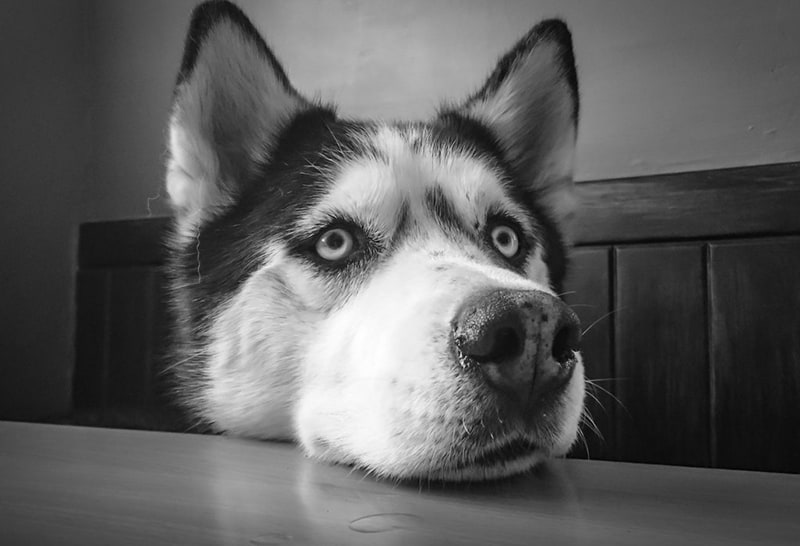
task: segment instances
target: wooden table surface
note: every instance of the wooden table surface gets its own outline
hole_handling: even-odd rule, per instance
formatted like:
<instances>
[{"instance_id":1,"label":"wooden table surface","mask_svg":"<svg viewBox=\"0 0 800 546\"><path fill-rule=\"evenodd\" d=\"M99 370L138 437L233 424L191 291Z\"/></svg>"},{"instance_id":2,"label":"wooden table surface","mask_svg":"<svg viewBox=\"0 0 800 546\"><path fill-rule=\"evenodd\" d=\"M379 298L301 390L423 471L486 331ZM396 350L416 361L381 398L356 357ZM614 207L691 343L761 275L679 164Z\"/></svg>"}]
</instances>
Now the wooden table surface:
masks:
<instances>
[{"instance_id":1,"label":"wooden table surface","mask_svg":"<svg viewBox=\"0 0 800 546\"><path fill-rule=\"evenodd\" d=\"M426 484L401 485L377 481L351 469L318 464L303 457L295 446L211 436L0 422L0 545L231 544L506 544L679 545L800 544L800 476L575 460L552 461L533 474L497 483L452 485Z\"/></svg>"}]
</instances>

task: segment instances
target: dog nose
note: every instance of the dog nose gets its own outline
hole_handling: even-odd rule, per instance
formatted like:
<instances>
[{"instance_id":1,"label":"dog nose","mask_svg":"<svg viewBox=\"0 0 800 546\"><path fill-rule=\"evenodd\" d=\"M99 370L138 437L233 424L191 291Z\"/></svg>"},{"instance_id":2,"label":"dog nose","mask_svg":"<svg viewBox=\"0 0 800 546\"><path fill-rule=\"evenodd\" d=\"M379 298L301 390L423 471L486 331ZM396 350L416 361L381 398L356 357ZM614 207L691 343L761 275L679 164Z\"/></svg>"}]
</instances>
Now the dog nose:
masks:
<instances>
[{"instance_id":1,"label":"dog nose","mask_svg":"<svg viewBox=\"0 0 800 546\"><path fill-rule=\"evenodd\" d=\"M565 383L571 375L575 364L574 352L578 351L581 334L577 315L558 298L544 292L501 289L485 294L479 294L465 302L456 315L453 326L454 341L462 365L478 364L487 383L503 395L514 400L524 408Z\"/></svg>"}]
</instances>

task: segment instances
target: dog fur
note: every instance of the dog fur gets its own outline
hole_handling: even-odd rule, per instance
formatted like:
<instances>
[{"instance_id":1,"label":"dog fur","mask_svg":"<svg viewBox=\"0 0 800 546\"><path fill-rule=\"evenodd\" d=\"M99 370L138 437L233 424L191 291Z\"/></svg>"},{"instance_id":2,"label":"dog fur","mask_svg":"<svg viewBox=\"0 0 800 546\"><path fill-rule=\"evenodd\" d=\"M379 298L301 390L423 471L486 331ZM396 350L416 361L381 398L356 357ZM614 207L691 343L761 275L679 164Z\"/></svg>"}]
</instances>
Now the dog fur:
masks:
<instances>
[{"instance_id":1,"label":"dog fur","mask_svg":"<svg viewBox=\"0 0 800 546\"><path fill-rule=\"evenodd\" d=\"M297 91L252 23L234 4L215 1L200 5L193 13L169 122L169 154L166 184L175 213L169 264L177 337L174 369L180 398L193 416L218 431L253 438L297 441L308 455L326 461L355 465L377 475L399 479L488 479L525 471L548 456L565 454L575 440L583 406L584 380L580 352L571 354L569 380L553 395L530 406L526 415L516 415L453 342L454 319L469 297L499 289L558 295L565 272L566 244L563 233L574 208L572 173L579 104L570 33L560 20L540 22L503 58L482 87L465 101L444 106L433 119L425 122L363 121L339 118L333 107L308 100Z\"/></svg>"}]
</instances>

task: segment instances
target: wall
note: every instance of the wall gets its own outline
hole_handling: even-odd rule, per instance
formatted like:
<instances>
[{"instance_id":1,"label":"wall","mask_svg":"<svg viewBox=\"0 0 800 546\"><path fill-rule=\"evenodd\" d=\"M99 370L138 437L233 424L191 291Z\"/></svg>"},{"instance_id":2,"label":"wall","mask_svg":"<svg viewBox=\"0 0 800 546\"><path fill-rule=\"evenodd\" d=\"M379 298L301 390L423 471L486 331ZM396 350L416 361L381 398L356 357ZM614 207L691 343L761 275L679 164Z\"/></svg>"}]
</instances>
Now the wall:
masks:
<instances>
[{"instance_id":1,"label":"wall","mask_svg":"<svg viewBox=\"0 0 800 546\"><path fill-rule=\"evenodd\" d=\"M86 110L87 96L86 30L87 2L46 1L5 3L0 21L0 191L0 294L3 300L0 315L0 418L27 418L65 411L69 404L71 375L75 236L80 207L79 189L85 182L89 157L89 121Z\"/></svg>"},{"instance_id":2,"label":"wall","mask_svg":"<svg viewBox=\"0 0 800 546\"><path fill-rule=\"evenodd\" d=\"M284 2L243 1L239 3L256 22L300 91L338 102L342 113L355 116L418 118L430 115L443 98L459 99L477 87L501 54L534 23L547 16L563 16L572 28L582 88L582 117L578 148L577 177L583 180L800 160L800 108L797 97L800 80L800 4L787 0L650 1L624 0L589 2L575 0L499 1L494 0L378 2L359 0ZM164 124L192 1L94 1L93 33L97 56L95 147L96 170L87 211L90 218L104 219L147 215L148 211L167 212L160 197L163 158Z\"/></svg>"},{"instance_id":3,"label":"wall","mask_svg":"<svg viewBox=\"0 0 800 546\"><path fill-rule=\"evenodd\" d=\"M576 176L581 180L800 160L800 34L800 4L787 0L640 1L636 0L436 1L317 0L294 2L244 0L240 3L263 31L299 90L338 102L344 115L417 118L432 114L441 99L463 97L478 86L500 55L538 19L555 15L565 17L573 31L582 89L582 116ZM162 186L166 116L192 1L39 0L7 4L0 22L0 139L3 261L0 269L5 310L0 316L0 417L41 415L67 406L72 345L75 238L79 222L167 214Z\"/></svg>"}]
</instances>

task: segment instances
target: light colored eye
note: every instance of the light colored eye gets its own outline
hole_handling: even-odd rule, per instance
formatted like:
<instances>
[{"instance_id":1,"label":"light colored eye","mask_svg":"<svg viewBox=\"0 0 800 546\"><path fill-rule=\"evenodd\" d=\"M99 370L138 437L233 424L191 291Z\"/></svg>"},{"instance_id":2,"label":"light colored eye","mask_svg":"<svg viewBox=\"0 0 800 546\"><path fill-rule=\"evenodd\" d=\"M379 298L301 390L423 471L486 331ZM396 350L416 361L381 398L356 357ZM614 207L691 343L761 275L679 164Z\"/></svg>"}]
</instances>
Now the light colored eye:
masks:
<instances>
[{"instance_id":1,"label":"light colored eye","mask_svg":"<svg viewBox=\"0 0 800 546\"><path fill-rule=\"evenodd\" d=\"M338 261L343 259L350 255L353 251L355 246L353 236L346 230L342 228L334 228L324 232L317 241L315 249L318 255L322 258L329 261Z\"/></svg>"},{"instance_id":2,"label":"light colored eye","mask_svg":"<svg viewBox=\"0 0 800 546\"><path fill-rule=\"evenodd\" d=\"M491 232L492 242L500 253L507 258L512 258L518 253L520 246L519 239L515 230L508 226L500 224L494 227Z\"/></svg>"}]
</instances>

